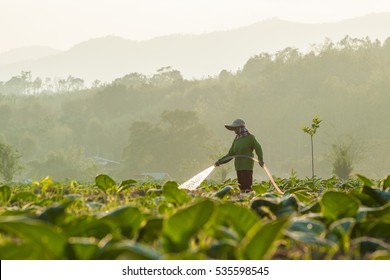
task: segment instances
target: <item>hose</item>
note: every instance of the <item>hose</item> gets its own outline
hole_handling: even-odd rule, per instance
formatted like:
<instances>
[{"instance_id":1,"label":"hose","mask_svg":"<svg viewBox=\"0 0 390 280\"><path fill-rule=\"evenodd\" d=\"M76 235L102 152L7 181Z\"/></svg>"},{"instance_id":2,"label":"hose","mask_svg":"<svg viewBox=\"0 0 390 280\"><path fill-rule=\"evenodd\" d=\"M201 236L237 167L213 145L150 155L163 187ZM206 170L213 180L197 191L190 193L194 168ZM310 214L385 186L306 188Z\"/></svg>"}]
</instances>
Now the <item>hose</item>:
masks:
<instances>
[{"instance_id":1,"label":"hose","mask_svg":"<svg viewBox=\"0 0 390 280\"><path fill-rule=\"evenodd\" d=\"M233 159L234 157L243 158L247 158L251 159L256 162L259 163L259 161L255 158L251 156L247 155L232 155L234 156L229 156L224 159L224 160L220 162L221 164L226 163ZM262 167L264 169L272 184L275 188L280 194L284 194L282 190L280 190L280 189L275 182L270 172L264 163Z\"/></svg>"}]
</instances>

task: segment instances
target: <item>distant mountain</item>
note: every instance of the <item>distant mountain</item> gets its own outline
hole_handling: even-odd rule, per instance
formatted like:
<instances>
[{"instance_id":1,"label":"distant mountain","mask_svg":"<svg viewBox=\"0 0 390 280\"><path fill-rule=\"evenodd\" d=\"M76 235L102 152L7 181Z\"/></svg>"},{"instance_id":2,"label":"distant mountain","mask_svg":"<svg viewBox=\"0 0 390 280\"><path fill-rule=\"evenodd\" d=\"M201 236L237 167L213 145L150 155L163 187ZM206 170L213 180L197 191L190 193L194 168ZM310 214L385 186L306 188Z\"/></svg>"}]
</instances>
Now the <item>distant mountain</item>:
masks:
<instances>
[{"instance_id":1,"label":"distant mountain","mask_svg":"<svg viewBox=\"0 0 390 280\"><path fill-rule=\"evenodd\" d=\"M111 36L88 40L77 45L67 51L33 60L19 62L6 65L0 65L0 80L4 81L17 74L22 70L32 71L33 76L48 77L66 77L70 75L82 78L90 82L96 79L104 81L109 81L132 72L137 72L149 75L164 66L171 66L181 72L186 79L199 78L210 75L217 75L221 70L236 71L243 66L250 57L263 52L274 53L287 47L295 47L304 52L308 51L311 45L324 43L325 38L329 38L334 42L338 41L347 35L358 38L369 37L373 40L378 39L383 41L390 36L390 13L379 13L333 23L313 24L298 23L281 20L276 18L263 21L248 26L226 31L218 31L210 33L197 35L182 34L166 36L144 41L133 41L118 37ZM1 58L5 54L0 54Z\"/></svg>"},{"instance_id":2,"label":"distant mountain","mask_svg":"<svg viewBox=\"0 0 390 280\"><path fill-rule=\"evenodd\" d=\"M0 65L9 64L15 63L28 60L34 60L53 55L55 55L61 52L61 51L49 47L41 46L33 46L29 47L23 47L0 53Z\"/></svg>"}]
</instances>

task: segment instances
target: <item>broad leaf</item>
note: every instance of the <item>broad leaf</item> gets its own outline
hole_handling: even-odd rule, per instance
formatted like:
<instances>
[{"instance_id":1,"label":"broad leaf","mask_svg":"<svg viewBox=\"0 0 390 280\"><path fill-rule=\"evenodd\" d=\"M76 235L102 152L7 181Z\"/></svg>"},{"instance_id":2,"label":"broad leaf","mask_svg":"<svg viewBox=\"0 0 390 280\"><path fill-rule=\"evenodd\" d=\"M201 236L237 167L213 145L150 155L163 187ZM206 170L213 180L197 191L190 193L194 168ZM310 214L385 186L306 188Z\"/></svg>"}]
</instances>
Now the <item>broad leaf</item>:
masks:
<instances>
[{"instance_id":1,"label":"broad leaf","mask_svg":"<svg viewBox=\"0 0 390 280\"><path fill-rule=\"evenodd\" d=\"M65 219L66 216L65 209L73 203L73 201L67 201L61 204L54 204L46 208L44 212L43 211L39 217L40 221L41 220L52 224L61 225Z\"/></svg>"},{"instance_id":2,"label":"broad leaf","mask_svg":"<svg viewBox=\"0 0 390 280\"><path fill-rule=\"evenodd\" d=\"M276 214L278 217L283 215L287 215L296 212L298 209L298 204L297 200L294 195L290 195L290 196L283 197L283 198L278 205L278 208Z\"/></svg>"},{"instance_id":3,"label":"broad leaf","mask_svg":"<svg viewBox=\"0 0 390 280\"><path fill-rule=\"evenodd\" d=\"M377 208L370 208L365 212L367 220L368 219L376 219L381 221L390 223L390 203L389 203L385 205Z\"/></svg>"},{"instance_id":4,"label":"broad leaf","mask_svg":"<svg viewBox=\"0 0 390 280\"><path fill-rule=\"evenodd\" d=\"M0 231L13 235L19 236L21 238L26 242L35 244L46 251L47 257L55 259L61 259L63 255L66 239L59 229L56 228L44 223L44 222L38 220L17 216L6 216L4 217L0 217ZM33 252L25 251L26 258Z\"/></svg>"},{"instance_id":5,"label":"broad leaf","mask_svg":"<svg viewBox=\"0 0 390 280\"><path fill-rule=\"evenodd\" d=\"M157 260L161 258L161 254L152 248L148 246L138 243L131 241L124 240L126 241L113 242L109 242L101 251L98 257L99 259L112 260L116 259L129 260Z\"/></svg>"},{"instance_id":6,"label":"broad leaf","mask_svg":"<svg viewBox=\"0 0 390 280\"><path fill-rule=\"evenodd\" d=\"M217 242L213 244L208 248L206 252L207 256L214 259L221 260L235 259L236 257L237 246L237 242L230 240L218 240Z\"/></svg>"},{"instance_id":7,"label":"broad leaf","mask_svg":"<svg viewBox=\"0 0 390 280\"><path fill-rule=\"evenodd\" d=\"M126 206L114 210L100 219L100 222L107 224L113 229L112 233L114 234L116 229L119 229L121 234L129 238L131 238L137 233L140 226L144 218L139 209L135 207L131 206Z\"/></svg>"},{"instance_id":8,"label":"broad leaf","mask_svg":"<svg viewBox=\"0 0 390 280\"><path fill-rule=\"evenodd\" d=\"M11 197L11 203L16 202L35 202L37 200L37 196L31 192L21 192L16 194Z\"/></svg>"},{"instance_id":9,"label":"broad leaf","mask_svg":"<svg viewBox=\"0 0 390 280\"><path fill-rule=\"evenodd\" d=\"M204 200L188 207L180 210L164 221L162 237L163 245L164 249L169 252L179 252L187 249L189 245L191 237L193 236L208 222L214 211L214 203L209 200Z\"/></svg>"},{"instance_id":10,"label":"broad leaf","mask_svg":"<svg viewBox=\"0 0 390 280\"><path fill-rule=\"evenodd\" d=\"M227 225L231 225L238 234L241 239L259 220L255 213L246 207L241 206L230 203L224 203L218 207L217 212L217 216L215 222L216 224Z\"/></svg>"},{"instance_id":11,"label":"broad leaf","mask_svg":"<svg viewBox=\"0 0 390 280\"><path fill-rule=\"evenodd\" d=\"M388 175L387 178L386 177L383 181L383 190L388 190L386 189L390 188L390 175Z\"/></svg>"},{"instance_id":12,"label":"broad leaf","mask_svg":"<svg viewBox=\"0 0 390 280\"><path fill-rule=\"evenodd\" d=\"M262 184L255 184L257 185L253 185L252 188L254 191L256 195L261 195L267 192L267 188L268 190L267 186L266 186Z\"/></svg>"},{"instance_id":13,"label":"broad leaf","mask_svg":"<svg viewBox=\"0 0 390 280\"><path fill-rule=\"evenodd\" d=\"M382 190L366 186L364 186L362 192L364 194L368 195L373 199L380 205L383 205L389 202L390 202L390 192L388 191L382 191Z\"/></svg>"},{"instance_id":14,"label":"broad leaf","mask_svg":"<svg viewBox=\"0 0 390 280\"><path fill-rule=\"evenodd\" d=\"M362 175L358 174L356 174L356 175L361 182L362 182L364 186L373 186L375 185L373 181L366 177Z\"/></svg>"},{"instance_id":15,"label":"broad leaf","mask_svg":"<svg viewBox=\"0 0 390 280\"><path fill-rule=\"evenodd\" d=\"M360 237L358 236L363 236L381 238L389 238L390 228L390 222L383 221L379 220L375 220L373 221L367 221L358 223L354 228L353 232L353 236Z\"/></svg>"},{"instance_id":16,"label":"broad leaf","mask_svg":"<svg viewBox=\"0 0 390 280\"><path fill-rule=\"evenodd\" d=\"M87 237L94 237L98 239L102 239L107 235L112 233L114 230L119 236L121 228L115 227L112 223L106 222L108 223L103 222L95 216L83 215L75 217L62 226L63 230L70 236ZM69 219L69 215L67 218Z\"/></svg>"},{"instance_id":17,"label":"broad leaf","mask_svg":"<svg viewBox=\"0 0 390 280\"><path fill-rule=\"evenodd\" d=\"M5 185L4 186L0 186L0 202L8 202L11 198L11 188L9 186Z\"/></svg>"},{"instance_id":18,"label":"broad leaf","mask_svg":"<svg viewBox=\"0 0 390 280\"><path fill-rule=\"evenodd\" d=\"M95 177L95 185L99 187L101 189L105 191L108 191L116 188L116 183L112 178L107 175L103 174L101 174Z\"/></svg>"},{"instance_id":19,"label":"broad leaf","mask_svg":"<svg viewBox=\"0 0 390 280\"><path fill-rule=\"evenodd\" d=\"M319 201L315 201L315 202L306 206L302 208L301 212L302 214L311 213L320 213L321 211L321 203L320 205Z\"/></svg>"},{"instance_id":20,"label":"broad leaf","mask_svg":"<svg viewBox=\"0 0 390 280\"><path fill-rule=\"evenodd\" d=\"M161 218L153 218L149 220L148 220L145 225L141 228L138 234L138 238L137 241L142 242L147 242L145 243L151 242L158 239L160 236L162 231L163 223L163 219Z\"/></svg>"},{"instance_id":21,"label":"broad leaf","mask_svg":"<svg viewBox=\"0 0 390 280\"><path fill-rule=\"evenodd\" d=\"M181 189L178 188L178 184L177 183L172 181L169 181L164 184L162 188L163 192L163 194L168 202L174 203L178 205L181 205L187 202L191 199L189 195L187 194L185 190Z\"/></svg>"},{"instance_id":22,"label":"broad leaf","mask_svg":"<svg viewBox=\"0 0 390 280\"><path fill-rule=\"evenodd\" d=\"M129 180L125 180L121 182L118 188L118 191L121 191L127 188L134 186L137 182L138 181L131 179L127 179Z\"/></svg>"},{"instance_id":23,"label":"broad leaf","mask_svg":"<svg viewBox=\"0 0 390 280\"><path fill-rule=\"evenodd\" d=\"M275 199L268 198L264 197L266 198L255 199L257 200L252 201L250 208L256 212L260 217L266 217L271 218L272 215L275 215L278 208L277 201L276 203Z\"/></svg>"},{"instance_id":24,"label":"broad leaf","mask_svg":"<svg viewBox=\"0 0 390 280\"><path fill-rule=\"evenodd\" d=\"M354 217L359 209L360 204L358 200L352 196L341 192L329 191L322 196L320 203L321 203L323 216L330 220L335 220L346 217Z\"/></svg>"},{"instance_id":25,"label":"broad leaf","mask_svg":"<svg viewBox=\"0 0 390 280\"><path fill-rule=\"evenodd\" d=\"M241 246L241 251L243 259L252 260L266 259L272 256L273 250L275 246L275 242L280 238L282 229L287 225L288 219L282 218L276 221L265 224L258 223L252 227L243 240Z\"/></svg>"},{"instance_id":26,"label":"broad leaf","mask_svg":"<svg viewBox=\"0 0 390 280\"><path fill-rule=\"evenodd\" d=\"M217 192L216 192L214 196L222 199L223 198L230 192L234 189L230 186L226 186L220 190Z\"/></svg>"},{"instance_id":27,"label":"broad leaf","mask_svg":"<svg viewBox=\"0 0 390 280\"><path fill-rule=\"evenodd\" d=\"M327 239L332 241L336 243L338 243L340 249L347 253L350 249L349 242L350 244L350 238L354 225L355 227L356 221L354 218L343 218L345 219L341 219L334 222L329 226L329 230L326 236Z\"/></svg>"},{"instance_id":28,"label":"broad leaf","mask_svg":"<svg viewBox=\"0 0 390 280\"><path fill-rule=\"evenodd\" d=\"M3 260L48 260L53 258L52 254L48 254L47 250L42 246L35 243L27 242L23 242L23 244L13 243L2 244L0 247L0 259Z\"/></svg>"},{"instance_id":29,"label":"broad leaf","mask_svg":"<svg viewBox=\"0 0 390 280\"><path fill-rule=\"evenodd\" d=\"M295 241L302 244L311 244L323 246L328 247L334 247L335 243L329 240L323 238L317 235L305 233L306 232L292 231L287 231L285 234L286 236Z\"/></svg>"},{"instance_id":30,"label":"broad leaf","mask_svg":"<svg viewBox=\"0 0 390 280\"><path fill-rule=\"evenodd\" d=\"M294 220L288 229L288 231L303 232L309 234L318 235L318 236L324 232L326 228L326 226L321 222L314 219L306 218L299 218Z\"/></svg>"},{"instance_id":31,"label":"broad leaf","mask_svg":"<svg viewBox=\"0 0 390 280\"><path fill-rule=\"evenodd\" d=\"M99 240L96 239L91 237L70 237L66 246L66 254L68 259L77 260L88 260L95 259L96 256L99 250L99 248L98 244Z\"/></svg>"},{"instance_id":32,"label":"broad leaf","mask_svg":"<svg viewBox=\"0 0 390 280\"><path fill-rule=\"evenodd\" d=\"M360 256L359 257L363 259L364 258L366 254L372 253L378 250L382 250L386 252L390 252L390 245L387 243L379 239L368 237L359 237L361 238L357 238L350 243L352 243L352 247L356 247L357 252Z\"/></svg>"}]
</instances>

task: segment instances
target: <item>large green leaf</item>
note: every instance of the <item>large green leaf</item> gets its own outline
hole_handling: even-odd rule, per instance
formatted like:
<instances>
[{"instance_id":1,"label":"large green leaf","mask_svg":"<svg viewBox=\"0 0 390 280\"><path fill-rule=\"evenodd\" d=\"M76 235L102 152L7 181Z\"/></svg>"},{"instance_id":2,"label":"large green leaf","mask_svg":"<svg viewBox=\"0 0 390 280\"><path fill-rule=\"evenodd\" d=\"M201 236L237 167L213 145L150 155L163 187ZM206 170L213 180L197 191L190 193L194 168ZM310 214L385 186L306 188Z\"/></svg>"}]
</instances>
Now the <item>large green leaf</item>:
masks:
<instances>
[{"instance_id":1,"label":"large green leaf","mask_svg":"<svg viewBox=\"0 0 390 280\"><path fill-rule=\"evenodd\" d=\"M114 242L110 242L105 246L101 250L98 256L99 259L112 260L116 259L131 260L154 260L161 259L161 254L154 249L148 246L138 243L132 241L124 240L125 241Z\"/></svg>"},{"instance_id":2,"label":"large green leaf","mask_svg":"<svg viewBox=\"0 0 390 280\"><path fill-rule=\"evenodd\" d=\"M237 246L237 242L230 240L218 240L218 241L210 246L206 251L207 256L214 259L222 260L235 259L236 257Z\"/></svg>"},{"instance_id":3,"label":"large green leaf","mask_svg":"<svg viewBox=\"0 0 390 280\"><path fill-rule=\"evenodd\" d=\"M367 194L360 192L353 192L352 195L360 201L362 205L364 205L370 207L374 207L378 206L378 204L376 200L374 198Z\"/></svg>"},{"instance_id":4,"label":"large green leaf","mask_svg":"<svg viewBox=\"0 0 390 280\"><path fill-rule=\"evenodd\" d=\"M276 214L279 217L284 215L288 215L297 211L298 209L298 203L296 198L295 195L284 196L283 198L278 205L278 208Z\"/></svg>"},{"instance_id":5,"label":"large green leaf","mask_svg":"<svg viewBox=\"0 0 390 280\"><path fill-rule=\"evenodd\" d=\"M0 186L0 202L8 202L10 200L11 196L11 188L9 186L5 185L4 186Z\"/></svg>"},{"instance_id":6,"label":"large green leaf","mask_svg":"<svg viewBox=\"0 0 390 280\"><path fill-rule=\"evenodd\" d=\"M221 199L225 197L228 193L232 191L234 189L230 186L226 186L220 190L219 191L215 193L215 197L221 198Z\"/></svg>"},{"instance_id":7,"label":"large green leaf","mask_svg":"<svg viewBox=\"0 0 390 280\"><path fill-rule=\"evenodd\" d=\"M66 246L66 254L68 259L77 260L88 260L95 259L96 256L99 251L98 240L92 237L70 237Z\"/></svg>"},{"instance_id":8,"label":"large green leaf","mask_svg":"<svg viewBox=\"0 0 390 280\"><path fill-rule=\"evenodd\" d=\"M163 190L163 194L168 202L174 203L178 205L181 205L187 202L191 199L189 195L187 194L185 190L181 189L178 188L178 184L177 183L172 181L169 181L164 184L162 188Z\"/></svg>"},{"instance_id":9,"label":"large green leaf","mask_svg":"<svg viewBox=\"0 0 390 280\"><path fill-rule=\"evenodd\" d=\"M303 232L309 234L318 235L318 236L324 232L326 228L326 226L321 222L317 220L309 218L299 218L294 220L290 226L289 225L288 231L301 232Z\"/></svg>"},{"instance_id":10,"label":"large green leaf","mask_svg":"<svg viewBox=\"0 0 390 280\"><path fill-rule=\"evenodd\" d=\"M373 199L380 205L383 205L389 202L390 202L390 193L389 191L385 191L375 188L370 187L368 186L364 186L362 192L363 194L367 194L368 195Z\"/></svg>"},{"instance_id":11,"label":"large green leaf","mask_svg":"<svg viewBox=\"0 0 390 280\"><path fill-rule=\"evenodd\" d=\"M120 183L118 191L121 191L127 188L134 186L137 182L137 181L132 179L129 179L125 180Z\"/></svg>"},{"instance_id":12,"label":"large green leaf","mask_svg":"<svg viewBox=\"0 0 390 280\"><path fill-rule=\"evenodd\" d=\"M89 237L93 237L100 239L110 234L119 239L123 236L129 238L133 238L138 231L144 219L143 215L138 208L131 206L126 206L124 207L118 208L99 218L95 216L85 215L76 216L72 218L67 217L67 223L63 225L63 230L70 236Z\"/></svg>"},{"instance_id":13,"label":"large green leaf","mask_svg":"<svg viewBox=\"0 0 390 280\"><path fill-rule=\"evenodd\" d=\"M374 182L370 179L360 174L356 174L356 175L361 182L362 182L364 186L373 186L375 185Z\"/></svg>"},{"instance_id":14,"label":"large green leaf","mask_svg":"<svg viewBox=\"0 0 390 280\"><path fill-rule=\"evenodd\" d=\"M112 178L105 174L101 174L95 177L95 185L99 187L101 189L107 192L108 191L115 189L116 189L116 183Z\"/></svg>"},{"instance_id":15,"label":"large green leaf","mask_svg":"<svg viewBox=\"0 0 390 280\"><path fill-rule=\"evenodd\" d=\"M106 222L108 223L103 222L95 216L85 215L80 215L71 218L68 214L67 218L68 222L62 225L63 231L67 233L68 236L89 237L94 237L98 239L101 239L114 231L117 235L121 235L121 229L117 226L113 225L113 223Z\"/></svg>"},{"instance_id":16,"label":"large green leaf","mask_svg":"<svg viewBox=\"0 0 390 280\"><path fill-rule=\"evenodd\" d=\"M11 197L11 203L16 202L34 202L37 200L37 196L34 193L30 192L25 191L17 193Z\"/></svg>"},{"instance_id":17,"label":"large green leaf","mask_svg":"<svg viewBox=\"0 0 390 280\"><path fill-rule=\"evenodd\" d=\"M350 236L354 227L357 221L353 218L343 218L332 223L329 227L328 234L327 232L326 238L336 243L338 243L339 247L339 248L343 250L343 252L348 252L350 247L349 244L350 240Z\"/></svg>"},{"instance_id":18,"label":"large green leaf","mask_svg":"<svg viewBox=\"0 0 390 280\"><path fill-rule=\"evenodd\" d=\"M4 232L8 234L15 235L23 239L25 242L35 244L45 251L48 258L56 259L60 259L63 257L63 253L66 241L65 237L59 229L51 226L41 221L33 219L20 216L7 216L3 217L0 217L0 231ZM33 252L25 251L26 258Z\"/></svg>"},{"instance_id":19,"label":"large green leaf","mask_svg":"<svg viewBox=\"0 0 390 280\"><path fill-rule=\"evenodd\" d=\"M333 247L335 246L334 242L326 239L320 236L303 232L295 231L288 231L284 234L291 239L301 244L309 244L318 245L326 247Z\"/></svg>"},{"instance_id":20,"label":"large green leaf","mask_svg":"<svg viewBox=\"0 0 390 280\"><path fill-rule=\"evenodd\" d=\"M269 198L261 198L255 200L251 202L250 208L256 212L260 217L265 217L272 218L271 216L276 214L278 207L278 205L275 199Z\"/></svg>"},{"instance_id":21,"label":"large green leaf","mask_svg":"<svg viewBox=\"0 0 390 280\"><path fill-rule=\"evenodd\" d=\"M351 247L354 247L357 252L359 258L365 258L365 255L373 253L377 251L382 251L386 252L390 252L390 245L387 243L379 239L370 237L361 237L355 239L351 241L352 245Z\"/></svg>"},{"instance_id":22,"label":"large green leaf","mask_svg":"<svg viewBox=\"0 0 390 280\"><path fill-rule=\"evenodd\" d=\"M294 192L294 194L299 201L307 205L311 203L312 201L312 199L311 199L306 191L297 191L299 192Z\"/></svg>"},{"instance_id":23,"label":"large green leaf","mask_svg":"<svg viewBox=\"0 0 390 280\"><path fill-rule=\"evenodd\" d=\"M131 206L126 206L114 210L108 214L100 218L100 222L107 224L113 229L112 233L114 234L116 230L120 230L121 234L131 239L137 233L140 226L144 218L143 214L142 214L138 208Z\"/></svg>"},{"instance_id":24,"label":"large green leaf","mask_svg":"<svg viewBox=\"0 0 390 280\"><path fill-rule=\"evenodd\" d=\"M281 200L274 198L265 198L267 197L257 199L251 202L251 208L258 214L262 217L267 217L272 218L272 215L279 217L286 215L290 215L298 210L298 204L297 200L294 195L290 195L286 196L283 196Z\"/></svg>"},{"instance_id":25,"label":"large green leaf","mask_svg":"<svg viewBox=\"0 0 390 280\"><path fill-rule=\"evenodd\" d=\"M321 222L315 219L304 217L300 218L296 218L289 227L285 233L287 237L300 243L308 244L312 244L330 247L334 245L333 242L330 242L324 239L322 236L326 229L326 226Z\"/></svg>"},{"instance_id":26,"label":"large green leaf","mask_svg":"<svg viewBox=\"0 0 390 280\"><path fill-rule=\"evenodd\" d=\"M8 209L1 213L0 216L21 216L25 215L26 216L34 216L35 209L29 208L26 208L22 209Z\"/></svg>"},{"instance_id":27,"label":"large green leaf","mask_svg":"<svg viewBox=\"0 0 390 280\"><path fill-rule=\"evenodd\" d=\"M244 236L259 220L255 213L246 207L245 207L231 203L224 203L219 206L217 212L217 216L214 224L231 225L238 234L240 239Z\"/></svg>"},{"instance_id":28,"label":"large green leaf","mask_svg":"<svg viewBox=\"0 0 390 280\"><path fill-rule=\"evenodd\" d=\"M271 222L266 224L259 222L251 228L243 240L241 246L241 254L243 259L251 260L266 259L272 256L273 251L276 242L279 238L282 230L286 225L289 219L285 218L281 218L276 221Z\"/></svg>"},{"instance_id":29,"label":"large green leaf","mask_svg":"<svg viewBox=\"0 0 390 280\"><path fill-rule=\"evenodd\" d=\"M328 237L334 241L338 240L350 235L352 231L353 227L356 223L356 220L353 218L343 218L332 223L329 227L329 231L327 237ZM336 238L336 240L333 239Z\"/></svg>"},{"instance_id":30,"label":"large green leaf","mask_svg":"<svg viewBox=\"0 0 390 280\"><path fill-rule=\"evenodd\" d=\"M232 240L237 241L242 239L242 237L238 235L238 233L229 225L223 226L225 225L217 225L213 233L213 237L218 240ZM218 222L216 221L214 222L213 220L213 224L218 224Z\"/></svg>"},{"instance_id":31,"label":"large green leaf","mask_svg":"<svg viewBox=\"0 0 390 280\"><path fill-rule=\"evenodd\" d=\"M163 244L164 249L168 252L179 252L187 249L189 245L191 237L195 235L209 220L213 213L215 207L213 202L209 200L205 200L180 210L164 221L163 228L162 238Z\"/></svg>"},{"instance_id":32,"label":"large green leaf","mask_svg":"<svg viewBox=\"0 0 390 280\"><path fill-rule=\"evenodd\" d=\"M367 221L368 220L374 220L376 219L381 221L390 223L390 203L387 203L386 205L376 208L370 208L365 212Z\"/></svg>"},{"instance_id":33,"label":"large green leaf","mask_svg":"<svg viewBox=\"0 0 390 280\"><path fill-rule=\"evenodd\" d=\"M256 194L257 195L261 195L267 192L268 187L266 185L262 184L254 184L256 185L252 185L252 188Z\"/></svg>"},{"instance_id":34,"label":"large green leaf","mask_svg":"<svg viewBox=\"0 0 390 280\"><path fill-rule=\"evenodd\" d=\"M323 216L332 221L342 218L347 217L354 217L359 209L360 204L358 200L354 197L345 193L332 191L327 191L322 197L320 202L322 207L322 212Z\"/></svg>"},{"instance_id":35,"label":"large green leaf","mask_svg":"<svg viewBox=\"0 0 390 280\"><path fill-rule=\"evenodd\" d=\"M383 190L388 190L386 189L390 188L390 175L388 175L383 181Z\"/></svg>"},{"instance_id":36,"label":"large green leaf","mask_svg":"<svg viewBox=\"0 0 390 280\"><path fill-rule=\"evenodd\" d=\"M315 202L306 206L302 208L301 213L301 214L314 213L320 213L321 211L321 203L320 205L319 201L315 201Z\"/></svg>"},{"instance_id":37,"label":"large green leaf","mask_svg":"<svg viewBox=\"0 0 390 280\"><path fill-rule=\"evenodd\" d=\"M48 260L53 259L52 255L48 254L45 248L35 243L27 242L23 242L22 244L16 243L12 243L2 244L0 247L0 259L3 260Z\"/></svg>"},{"instance_id":38,"label":"large green leaf","mask_svg":"<svg viewBox=\"0 0 390 280\"><path fill-rule=\"evenodd\" d=\"M148 220L144 226L140 229L138 236L137 241L146 243L151 242L158 239L160 237L162 230L163 223L163 219L161 218L153 218Z\"/></svg>"},{"instance_id":39,"label":"large green leaf","mask_svg":"<svg viewBox=\"0 0 390 280\"><path fill-rule=\"evenodd\" d=\"M66 217L65 209L70 206L73 202L74 201L66 201L66 202L59 204L54 204L46 208L46 209L38 218L46 222L58 225L61 225L64 221Z\"/></svg>"},{"instance_id":40,"label":"large green leaf","mask_svg":"<svg viewBox=\"0 0 390 280\"><path fill-rule=\"evenodd\" d=\"M390 222L379 220L375 220L373 221L367 221L358 223L354 228L353 232L353 236L356 237L366 236L369 237L386 238L390 238Z\"/></svg>"}]
</instances>

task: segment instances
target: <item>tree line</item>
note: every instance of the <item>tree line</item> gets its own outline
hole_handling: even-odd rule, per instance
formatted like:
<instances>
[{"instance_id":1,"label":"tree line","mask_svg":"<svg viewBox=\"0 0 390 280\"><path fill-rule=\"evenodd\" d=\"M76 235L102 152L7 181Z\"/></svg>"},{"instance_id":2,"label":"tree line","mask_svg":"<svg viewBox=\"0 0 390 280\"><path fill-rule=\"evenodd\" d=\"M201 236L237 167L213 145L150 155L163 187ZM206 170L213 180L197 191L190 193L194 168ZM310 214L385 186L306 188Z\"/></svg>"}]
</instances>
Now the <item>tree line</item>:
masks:
<instances>
[{"instance_id":1,"label":"tree line","mask_svg":"<svg viewBox=\"0 0 390 280\"><path fill-rule=\"evenodd\" d=\"M265 161L276 175L287 176L295 171L301 176L310 176L310 142L299 128L317 114L323 120L321 129L316 136L316 170L319 176L332 176L332 162L337 144L349 138L358 144L353 152L359 154L360 161L355 160L352 172L361 172L369 176L380 177L388 173L389 159L385 156L390 150L388 140L390 132L388 121L390 114L388 109L390 86L390 38L383 42L346 37L338 42L327 41L305 54L294 48L287 48L273 54L261 53L252 57L236 72L222 70L218 76L190 80L184 79L179 70L169 67L163 67L150 76L139 73L131 73L106 84L96 81L90 87L86 87L82 79L70 76L64 79L33 78L32 72L24 71L7 81L0 82L0 142L13 148L20 156L19 161L23 169L15 173L16 179L34 179L50 175L57 179L67 178L88 180L100 172L110 172L114 177L129 178L148 172L165 172L175 179L184 179L211 165L217 157L225 153L233 140L233 135L222 126L240 116L247 122L249 131L255 135L263 146ZM97 158L110 160L102 164Z\"/></svg>"}]
</instances>

